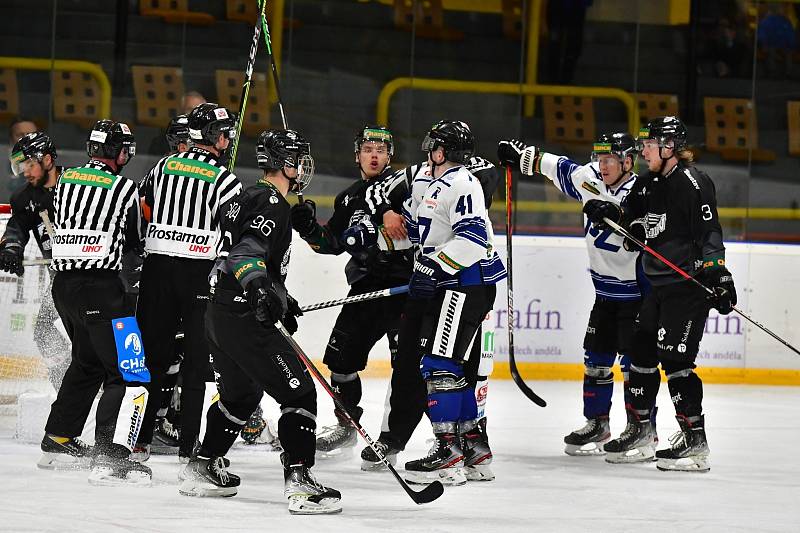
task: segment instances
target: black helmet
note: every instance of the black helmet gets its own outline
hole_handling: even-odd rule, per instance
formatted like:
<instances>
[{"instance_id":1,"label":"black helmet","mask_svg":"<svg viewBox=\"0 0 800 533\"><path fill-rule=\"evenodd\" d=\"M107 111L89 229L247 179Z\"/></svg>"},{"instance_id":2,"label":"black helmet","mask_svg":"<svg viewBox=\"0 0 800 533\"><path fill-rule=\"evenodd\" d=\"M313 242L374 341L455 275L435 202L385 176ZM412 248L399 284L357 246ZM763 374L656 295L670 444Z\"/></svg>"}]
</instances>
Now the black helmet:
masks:
<instances>
[{"instance_id":1,"label":"black helmet","mask_svg":"<svg viewBox=\"0 0 800 533\"><path fill-rule=\"evenodd\" d=\"M16 142L9 156L13 173L17 176L23 173L24 162L28 160L33 159L41 163L42 159L45 155L49 154L54 161L58 157L55 146L49 136L45 132L38 131L25 135Z\"/></svg>"},{"instance_id":2,"label":"black helmet","mask_svg":"<svg viewBox=\"0 0 800 533\"><path fill-rule=\"evenodd\" d=\"M136 144L135 139L129 127L125 123L117 122L111 120L106 119L97 121L90 133L86 144L87 150L87 154L91 157L97 157L115 160L123 150L127 151L128 160L136 155Z\"/></svg>"},{"instance_id":3,"label":"black helmet","mask_svg":"<svg viewBox=\"0 0 800 533\"><path fill-rule=\"evenodd\" d=\"M374 125L365 125L356 136L354 140L354 152L359 153L363 144L368 141L385 143L387 147L387 151L390 157L393 156L394 148L393 136L390 130L384 126Z\"/></svg>"},{"instance_id":4,"label":"black helmet","mask_svg":"<svg viewBox=\"0 0 800 533\"><path fill-rule=\"evenodd\" d=\"M234 115L225 108L215 103L203 103L195 107L188 115L188 122L189 138L196 143L212 146L216 144L220 134L224 134L227 138L232 140L235 136L236 126L236 121Z\"/></svg>"},{"instance_id":5,"label":"black helmet","mask_svg":"<svg viewBox=\"0 0 800 533\"><path fill-rule=\"evenodd\" d=\"M636 148L636 142L630 134L622 132L608 134L606 133L600 135L594 144L591 158L593 162L597 161L602 154L615 154L623 163L626 157L630 156L634 163L637 155Z\"/></svg>"},{"instance_id":6,"label":"black helmet","mask_svg":"<svg viewBox=\"0 0 800 533\"><path fill-rule=\"evenodd\" d=\"M665 147L670 140L674 143L672 147L675 152L687 148L687 129L680 119L674 116L657 117L652 120L644 127L640 129L637 145L640 152L643 146L643 141L652 139L658 141L660 147Z\"/></svg>"},{"instance_id":7,"label":"black helmet","mask_svg":"<svg viewBox=\"0 0 800 533\"><path fill-rule=\"evenodd\" d=\"M256 147L257 164L259 168L270 171L282 170L287 166L297 169L298 173L297 177L289 180L297 183L293 188L294 192L301 192L308 184L313 176L314 166L313 159L310 154L310 143L295 130L266 130L259 135Z\"/></svg>"},{"instance_id":8,"label":"black helmet","mask_svg":"<svg viewBox=\"0 0 800 533\"><path fill-rule=\"evenodd\" d=\"M428 132L422 144L422 150L428 153L436 149L440 146L443 147L445 159L456 163L463 164L467 162L474 153L475 147L475 142L474 137L469 127L466 123L459 121L444 120L435 124Z\"/></svg>"},{"instance_id":9,"label":"black helmet","mask_svg":"<svg viewBox=\"0 0 800 533\"><path fill-rule=\"evenodd\" d=\"M190 143L188 121L188 116L183 114L173 117L167 127L165 135L170 151L174 153L178 151L178 145L182 143L189 145Z\"/></svg>"}]
</instances>

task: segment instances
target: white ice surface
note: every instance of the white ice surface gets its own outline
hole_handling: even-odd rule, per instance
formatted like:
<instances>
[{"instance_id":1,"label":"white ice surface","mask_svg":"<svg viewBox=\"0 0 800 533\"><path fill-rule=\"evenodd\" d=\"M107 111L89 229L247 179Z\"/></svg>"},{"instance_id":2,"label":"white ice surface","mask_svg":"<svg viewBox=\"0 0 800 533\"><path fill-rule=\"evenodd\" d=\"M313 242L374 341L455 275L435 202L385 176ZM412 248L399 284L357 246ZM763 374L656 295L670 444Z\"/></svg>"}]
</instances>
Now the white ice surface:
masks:
<instances>
[{"instance_id":1,"label":"white ice surface","mask_svg":"<svg viewBox=\"0 0 800 533\"><path fill-rule=\"evenodd\" d=\"M489 431L497 480L450 488L434 503L416 507L390 475L360 472L357 447L349 461L319 462L314 470L319 480L342 491L344 511L341 515L309 517L288 515L284 498L278 454L237 448L230 453L232 471L243 476L238 496L227 499L200 499L180 496L177 491L177 459L157 456L148 463L154 470L154 485L147 489L94 487L87 484L85 472L50 472L37 469L38 447L11 440L13 422L4 419L0 434L0 531L207 532L239 531L310 532L407 531L411 532L578 531L800 531L800 466L795 447L800 442L798 388L712 385L705 387L705 402L712 466L710 474L658 472L653 465L608 465L599 457L572 458L563 454L562 436L581 425L579 382L530 382L549 404L544 410L530 403L510 381L493 381L489 397ZM387 380L364 380L365 427L376 438ZM666 388L662 387L658 423L662 446L677 428ZM425 419L399 462L417 458L427 451L430 427ZM619 401L612 412L612 431L618 435L625 423ZM331 402L320 396L320 422L332 423Z\"/></svg>"}]
</instances>

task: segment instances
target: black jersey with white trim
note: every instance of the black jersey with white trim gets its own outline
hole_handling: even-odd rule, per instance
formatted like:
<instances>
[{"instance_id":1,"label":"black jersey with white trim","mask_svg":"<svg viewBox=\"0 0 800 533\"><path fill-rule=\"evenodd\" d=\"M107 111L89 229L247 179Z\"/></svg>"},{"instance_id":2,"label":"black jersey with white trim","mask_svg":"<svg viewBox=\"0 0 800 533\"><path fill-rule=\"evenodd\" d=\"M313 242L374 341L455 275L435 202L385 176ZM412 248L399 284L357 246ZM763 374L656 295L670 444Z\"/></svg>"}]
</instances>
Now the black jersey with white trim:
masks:
<instances>
[{"instance_id":1,"label":"black jersey with white trim","mask_svg":"<svg viewBox=\"0 0 800 533\"><path fill-rule=\"evenodd\" d=\"M6 228L1 240L5 242L16 242L22 245L23 250L28 242L32 233L44 258L51 258L51 242L40 213L43 211L47 212L51 222L54 222L54 207L55 187L36 187L27 182L24 187L13 193L10 200L11 210L11 216L7 223ZM56 167L56 172L59 176L63 172L63 167Z\"/></svg>"},{"instance_id":2,"label":"black jersey with white trim","mask_svg":"<svg viewBox=\"0 0 800 533\"><path fill-rule=\"evenodd\" d=\"M219 162L215 154L198 147L193 147L189 151L167 156L158 161L140 184L140 193L150 211L150 219L145 234L145 252L195 259L214 259L217 255L220 242L220 207L239 194L243 188L238 178Z\"/></svg>"},{"instance_id":3,"label":"black jersey with white trim","mask_svg":"<svg viewBox=\"0 0 800 533\"><path fill-rule=\"evenodd\" d=\"M83 270L92 269L120 270L123 253L140 245L140 212L137 190L135 182L119 174L106 164L93 159L83 166L68 169L61 174L57 185L54 204L55 218L54 223L56 236L52 246L52 268L56 271Z\"/></svg>"}]
</instances>

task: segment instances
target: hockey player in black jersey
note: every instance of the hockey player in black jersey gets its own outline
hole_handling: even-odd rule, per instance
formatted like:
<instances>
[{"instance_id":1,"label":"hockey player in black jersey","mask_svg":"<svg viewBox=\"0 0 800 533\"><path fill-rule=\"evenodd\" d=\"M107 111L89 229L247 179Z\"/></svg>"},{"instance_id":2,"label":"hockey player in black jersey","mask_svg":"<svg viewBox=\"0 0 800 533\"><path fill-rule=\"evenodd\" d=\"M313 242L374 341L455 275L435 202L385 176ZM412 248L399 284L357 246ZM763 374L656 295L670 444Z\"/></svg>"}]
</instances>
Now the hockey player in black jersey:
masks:
<instances>
[{"instance_id":1,"label":"hockey player in black jersey","mask_svg":"<svg viewBox=\"0 0 800 533\"><path fill-rule=\"evenodd\" d=\"M681 277L660 260L646 253L642 256L644 272L652 285L652 292L645 297L637 319L631 358L630 378L632 418L621 436L605 444L605 451L616 453L634 453L640 446L652 440L651 409L660 385L659 363L666 375L680 430L670 441L672 447L655 452L659 470L706 472L710 469L702 403L702 381L693 371L709 308L715 308L722 314L730 313L737 300L733 279L725 264L725 251L717 210L714 184L707 174L692 166L691 152L687 150L687 130L679 119L670 116L654 119L640 132L639 146L650 171L641 175L621 206L605 201L588 202L583 209L592 222L602 226L604 217L618 222L654 250L714 291L710 299L703 290ZM627 247L636 246L626 240Z\"/></svg>"},{"instance_id":2,"label":"hockey player in black jersey","mask_svg":"<svg viewBox=\"0 0 800 533\"><path fill-rule=\"evenodd\" d=\"M188 117L188 134L193 145L188 151L161 158L145 177L140 186L145 212L150 215L145 236L146 257L143 264L137 313L152 375L150 387L151 401L145 417L139 441L141 448L151 444L157 412L161 406L161 387L175 356L175 337L179 330L184 333L183 348L179 455L181 460L188 461L199 435L206 381L212 380L203 321L207 299L208 273L213 266L220 239L221 206L239 193L242 188L238 178L220 162L235 135L235 121L227 109L214 103L203 103L192 110Z\"/></svg>"},{"instance_id":3,"label":"hockey player in black jersey","mask_svg":"<svg viewBox=\"0 0 800 533\"><path fill-rule=\"evenodd\" d=\"M354 141L355 162L359 170L359 178L335 198L333 215L323 226L316 221L314 201L309 200L292 207L292 226L316 253L337 255L347 251L352 254L345 270L350 289L349 296L407 284L411 272L412 260L408 250L394 251L376 246L364 247L365 239L374 244L381 229L369 213L367 193L373 184L382 182L391 172L389 166L394 146L392 135L387 129L379 126L365 126L358 133ZM369 352L382 337L387 336L393 359L397 348L397 330L405 295L343 305L338 316L325 351L324 362L331 371L331 384L349 411L360 419L362 388L359 373L366 368ZM350 450L356 443L356 432L343 413L335 410L338 423L320 430L317 442L317 454L321 457L339 456Z\"/></svg>"},{"instance_id":4,"label":"hockey player in black jersey","mask_svg":"<svg viewBox=\"0 0 800 533\"><path fill-rule=\"evenodd\" d=\"M127 124L102 119L95 124L87 141L87 152L91 159L83 166L64 171L59 179L54 204L55 237L52 244L53 294L54 303L72 343L72 359L49 415L41 447L43 454L38 464L39 468L56 469L67 463L73 466L85 465L91 457L90 483L101 485L126 484L150 484L151 470L129 459L131 450L136 441L147 400L147 392L143 386L149 379L144 352L134 314L135 302L125 290L120 274L123 253L140 248L140 215L137 190L134 182L119 173L135 154L135 140ZM96 443L93 451L77 438L81 434L93 400L101 384L105 386L97 411Z\"/></svg>"},{"instance_id":5,"label":"hockey player in black jersey","mask_svg":"<svg viewBox=\"0 0 800 533\"><path fill-rule=\"evenodd\" d=\"M297 330L297 318L301 313L296 301L288 295L284 283L288 268L292 235L289 204L285 198L289 192L299 193L312 177L313 169L309 143L293 130L272 130L261 133L257 146L258 165L265 172L259 181L223 206L222 230L225 240L212 272L212 299L206 315L207 334L215 370L218 374L219 400L208 409L206 431L199 449L185 468L180 493L189 496L234 496L241 478L229 472L225 455L266 392L281 405L281 416L278 423L279 436L285 451L281 456L284 469L284 493L289 501L289 511L294 514L324 514L340 512L340 492L317 483L309 470L314 464L317 402L315 388L308 371L290 345L274 325L280 320L291 334Z\"/></svg>"},{"instance_id":6,"label":"hockey player in black jersey","mask_svg":"<svg viewBox=\"0 0 800 533\"><path fill-rule=\"evenodd\" d=\"M44 258L50 259L52 243L41 213L45 211L50 225L54 219L53 201L58 178L63 169L55 164L57 152L53 142L46 133L40 131L24 135L14 146L10 156L13 173L25 176L26 184L12 195L10 201L12 213L0 242L0 269L19 276L24 275L23 252L32 234ZM63 337L55 327L58 316L53 303L50 285L46 285L41 295L41 303L34 328L34 339L47 368L50 381L57 391L70 361L70 354Z\"/></svg>"}]
</instances>

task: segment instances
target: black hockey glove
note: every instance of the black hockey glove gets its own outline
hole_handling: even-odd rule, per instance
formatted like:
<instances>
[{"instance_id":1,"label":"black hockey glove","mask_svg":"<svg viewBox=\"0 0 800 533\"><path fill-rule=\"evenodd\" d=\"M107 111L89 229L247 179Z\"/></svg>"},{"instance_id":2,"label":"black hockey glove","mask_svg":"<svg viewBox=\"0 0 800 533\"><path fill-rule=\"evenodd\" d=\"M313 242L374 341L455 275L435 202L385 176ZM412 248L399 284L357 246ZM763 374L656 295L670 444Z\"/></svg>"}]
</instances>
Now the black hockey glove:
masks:
<instances>
[{"instance_id":1,"label":"black hockey glove","mask_svg":"<svg viewBox=\"0 0 800 533\"><path fill-rule=\"evenodd\" d=\"M514 139L508 139L499 141L497 151L498 160L502 166L512 166L512 168L516 169L520 168L520 159L525 146L522 142Z\"/></svg>"},{"instance_id":2,"label":"black hockey glove","mask_svg":"<svg viewBox=\"0 0 800 533\"><path fill-rule=\"evenodd\" d=\"M283 325L289 333L290 335L294 335L298 329L298 324L297 317L304 315L297 301L291 296L287 294L287 310L281 321Z\"/></svg>"},{"instance_id":3,"label":"black hockey glove","mask_svg":"<svg viewBox=\"0 0 800 533\"><path fill-rule=\"evenodd\" d=\"M436 261L424 255L420 255L416 260L409 283L409 297L417 299L427 299L432 298L435 293L439 279L443 277L444 273L436 262Z\"/></svg>"},{"instance_id":4,"label":"black hockey glove","mask_svg":"<svg viewBox=\"0 0 800 533\"><path fill-rule=\"evenodd\" d=\"M706 267L703 271L703 278L707 286L714 291L714 295L709 295L708 297L711 307L717 309L720 314L725 315L730 314L737 302L737 295L732 276L725 266L716 266L712 267Z\"/></svg>"},{"instance_id":5,"label":"black hockey glove","mask_svg":"<svg viewBox=\"0 0 800 533\"><path fill-rule=\"evenodd\" d=\"M636 223L632 223L628 229L629 233L639 241L645 244L646 236L645 229L643 224ZM643 249L633 241L626 237L623 240L623 245L624 249L630 252L637 252Z\"/></svg>"},{"instance_id":6,"label":"black hockey glove","mask_svg":"<svg viewBox=\"0 0 800 533\"><path fill-rule=\"evenodd\" d=\"M301 238L305 239L311 235L317 226L316 215L316 206L314 201L307 199L302 203L291 206L290 213L291 225L294 230L297 231Z\"/></svg>"},{"instance_id":7,"label":"black hockey glove","mask_svg":"<svg viewBox=\"0 0 800 533\"><path fill-rule=\"evenodd\" d=\"M342 235L342 242L346 251L351 254L356 254L377 243L377 229L370 219L364 219L363 221L345 230Z\"/></svg>"},{"instance_id":8,"label":"black hockey glove","mask_svg":"<svg viewBox=\"0 0 800 533\"><path fill-rule=\"evenodd\" d=\"M622 211L619 205L609 201L591 200L584 205L583 210L590 222L599 229L609 229L609 226L605 223L604 218L608 218L614 222L619 223L622 217Z\"/></svg>"},{"instance_id":9,"label":"black hockey glove","mask_svg":"<svg viewBox=\"0 0 800 533\"><path fill-rule=\"evenodd\" d=\"M12 241L5 241L0 244L0 271L5 271L18 276L23 276L24 272L23 259L23 248L20 243Z\"/></svg>"},{"instance_id":10,"label":"black hockey glove","mask_svg":"<svg viewBox=\"0 0 800 533\"><path fill-rule=\"evenodd\" d=\"M262 277L256 277L246 286L246 294L248 303L255 314L256 319L263 324L273 325L283 318L287 310L287 303L281 298L268 278Z\"/></svg>"}]
</instances>

